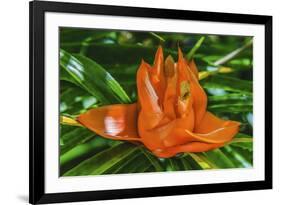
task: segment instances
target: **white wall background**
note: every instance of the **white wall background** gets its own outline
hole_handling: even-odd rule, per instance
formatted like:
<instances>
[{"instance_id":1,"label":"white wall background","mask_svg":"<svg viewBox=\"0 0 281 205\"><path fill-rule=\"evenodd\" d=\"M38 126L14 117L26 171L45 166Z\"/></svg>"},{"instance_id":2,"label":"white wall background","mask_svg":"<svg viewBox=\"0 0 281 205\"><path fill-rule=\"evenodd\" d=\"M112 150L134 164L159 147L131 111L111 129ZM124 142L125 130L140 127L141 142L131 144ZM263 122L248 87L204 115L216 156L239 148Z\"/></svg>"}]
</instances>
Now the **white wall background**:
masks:
<instances>
[{"instance_id":1,"label":"white wall background","mask_svg":"<svg viewBox=\"0 0 281 205\"><path fill-rule=\"evenodd\" d=\"M28 196L28 84L28 47L29 43L28 34L28 0L3 0L0 4L1 11L0 52L0 152L0 204L27 204ZM281 49L281 7L278 0L258 0L254 1L238 0L227 1L223 0L197 0L193 1L181 0L114 0L72 0L72 2L81 2L101 4L134 6L179 9L209 11L243 13L273 15L273 64L274 74L273 78L274 96L274 183L274 190L228 193L208 194L181 196L118 200L80 203L78 204L114 205L145 204L195 204L222 205L220 204L234 205L246 203L277 204L281 199L281 178L280 159L281 151L280 120L281 110L280 85L281 63L280 59Z\"/></svg>"}]
</instances>

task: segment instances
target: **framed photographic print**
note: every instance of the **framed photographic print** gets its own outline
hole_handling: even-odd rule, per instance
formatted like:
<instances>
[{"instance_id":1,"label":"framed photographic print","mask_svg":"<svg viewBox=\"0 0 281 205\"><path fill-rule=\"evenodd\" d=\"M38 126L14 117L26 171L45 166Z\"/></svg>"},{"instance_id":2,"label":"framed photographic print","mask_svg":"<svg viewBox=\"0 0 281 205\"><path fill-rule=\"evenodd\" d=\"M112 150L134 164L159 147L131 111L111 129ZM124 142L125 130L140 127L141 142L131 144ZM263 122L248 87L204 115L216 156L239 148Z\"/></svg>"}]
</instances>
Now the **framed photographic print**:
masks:
<instances>
[{"instance_id":1,"label":"framed photographic print","mask_svg":"<svg viewBox=\"0 0 281 205\"><path fill-rule=\"evenodd\" d=\"M190 11L67 3L32 1L30 5L30 200L31 204L129 198L264 189L270 189L272 185L272 17L268 16Z\"/></svg>"}]
</instances>

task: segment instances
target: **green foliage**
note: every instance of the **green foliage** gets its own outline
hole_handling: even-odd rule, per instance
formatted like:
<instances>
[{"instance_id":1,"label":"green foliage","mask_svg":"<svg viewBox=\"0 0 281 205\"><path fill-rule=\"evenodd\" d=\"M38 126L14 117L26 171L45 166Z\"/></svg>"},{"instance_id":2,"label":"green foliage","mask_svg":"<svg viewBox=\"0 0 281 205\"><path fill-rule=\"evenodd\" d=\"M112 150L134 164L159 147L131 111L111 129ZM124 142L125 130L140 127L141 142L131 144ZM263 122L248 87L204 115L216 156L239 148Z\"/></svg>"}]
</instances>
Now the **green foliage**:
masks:
<instances>
[{"instance_id":1,"label":"green foliage","mask_svg":"<svg viewBox=\"0 0 281 205\"><path fill-rule=\"evenodd\" d=\"M71 81L78 85L86 90L95 97L101 102L105 104L114 103L129 103L130 99L122 88L109 73L105 70L98 64L92 60L82 55L77 55L75 54L71 55L62 49L60 52L60 66L69 74L69 78L73 78Z\"/></svg>"},{"instance_id":2,"label":"green foliage","mask_svg":"<svg viewBox=\"0 0 281 205\"><path fill-rule=\"evenodd\" d=\"M74 117L92 108L108 104L127 103L135 102L137 98L136 85L136 73L142 58L148 62L153 63L155 52L159 45L163 45L165 56L172 55L176 60L178 45L182 48L185 54L196 61L199 71L211 71L211 75L200 81L208 95L208 110L223 118L235 120L241 122L240 133L236 135L233 141L221 148L207 152L199 153L184 153L168 159L159 159L141 145L111 140L103 138L85 128L60 124L60 175L67 176L111 174L173 171L252 167L253 162L252 119L253 108L252 103L252 46L250 37L205 35L144 32L113 31L67 28L60 28L60 113L65 116ZM221 62L223 66L232 68L230 73L221 73L217 72Z\"/></svg>"}]
</instances>

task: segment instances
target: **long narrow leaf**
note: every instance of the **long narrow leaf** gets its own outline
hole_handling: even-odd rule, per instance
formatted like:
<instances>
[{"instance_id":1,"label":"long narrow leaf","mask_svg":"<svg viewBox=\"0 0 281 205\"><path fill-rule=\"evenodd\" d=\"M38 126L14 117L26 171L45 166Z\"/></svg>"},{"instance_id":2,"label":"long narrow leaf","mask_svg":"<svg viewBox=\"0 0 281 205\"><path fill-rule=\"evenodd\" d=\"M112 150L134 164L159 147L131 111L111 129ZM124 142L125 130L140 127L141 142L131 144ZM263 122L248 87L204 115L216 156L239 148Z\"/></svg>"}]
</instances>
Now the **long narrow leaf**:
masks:
<instances>
[{"instance_id":1,"label":"long narrow leaf","mask_svg":"<svg viewBox=\"0 0 281 205\"><path fill-rule=\"evenodd\" d=\"M164 171L164 170L161 164L160 163L158 158L149 153L143 148L141 150L145 156L151 163L154 167L156 171Z\"/></svg>"},{"instance_id":2,"label":"long narrow leaf","mask_svg":"<svg viewBox=\"0 0 281 205\"><path fill-rule=\"evenodd\" d=\"M130 158L134 155L139 151L137 146L132 145L128 143L121 143L117 145L103 151L95 155L91 158L84 161L66 173L65 172L65 176L93 175L97 175L105 173L108 170L121 161L125 158Z\"/></svg>"},{"instance_id":3,"label":"long narrow leaf","mask_svg":"<svg viewBox=\"0 0 281 205\"><path fill-rule=\"evenodd\" d=\"M105 104L116 103L130 103L131 101L130 99L122 88L112 76L98 64L92 60L81 55L72 55L62 50L60 52L60 64L72 77L77 84L78 84L94 96L101 102Z\"/></svg>"},{"instance_id":4,"label":"long narrow leaf","mask_svg":"<svg viewBox=\"0 0 281 205\"><path fill-rule=\"evenodd\" d=\"M231 161L220 149L216 149L216 150L209 151L204 153L204 154L208 159L209 160L218 167L221 168L235 168L235 165Z\"/></svg>"},{"instance_id":5,"label":"long narrow leaf","mask_svg":"<svg viewBox=\"0 0 281 205\"><path fill-rule=\"evenodd\" d=\"M218 66L223 64L232 59L239 54L244 50L250 46L251 46L253 42L252 38L251 40L246 43L246 44L239 48L233 51L222 58L220 59L215 62L214 63L215 66Z\"/></svg>"},{"instance_id":6,"label":"long narrow leaf","mask_svg":"<svg viewBox=\"0 0 281 205\"><path fill-rule=\"evenodd\" d=\"M222 89L226 91L240 92L241 93L250 94L252 93L253 85L251 81L241 80L237 78L230 77L219 75L213 75L215 76L210 76L210 77L201 81L202 84L204 88L209 89Z\"/></svg>"}]
</instances>

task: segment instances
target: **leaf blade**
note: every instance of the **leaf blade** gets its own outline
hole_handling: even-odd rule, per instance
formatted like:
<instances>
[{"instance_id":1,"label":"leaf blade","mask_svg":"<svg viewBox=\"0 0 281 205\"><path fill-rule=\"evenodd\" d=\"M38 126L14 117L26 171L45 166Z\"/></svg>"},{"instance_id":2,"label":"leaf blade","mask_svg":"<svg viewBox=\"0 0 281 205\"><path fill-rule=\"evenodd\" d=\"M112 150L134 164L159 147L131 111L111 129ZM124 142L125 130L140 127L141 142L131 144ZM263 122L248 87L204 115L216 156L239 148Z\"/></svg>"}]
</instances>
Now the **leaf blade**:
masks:
<instances>
[{"instance_id":1,"label":"leaf blade","mask_svg":"<svg viewBox=\"0 0 281 205\"><path fill-rule=\"evenodd\" d=\"M116 103L130 103L131 101L129 97L119 84L108 72L98 64L92 60L88 58L81 55L72 55L61 49L60 54L60 63L63 68L71 75L74 81L86 90L93 95L98 98L99 101L105 104Z\"/></svg>"},{"instance_id":2,"label":"leaf blade","mask_svg":"<svg viewBox=\"0 0 281 205\"><path fill-rule=\"evenodd\" d=\"M136 153L138 149L137 145L136 147L128 143L120 143L116 145L99 153L88 159L82 162L77 166L65 173L65 176L71 176L92 175L99 175L105 173L106 171L126 157L131 158L135 151Z\"/></svg>"}]
</instances>

